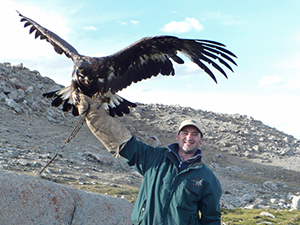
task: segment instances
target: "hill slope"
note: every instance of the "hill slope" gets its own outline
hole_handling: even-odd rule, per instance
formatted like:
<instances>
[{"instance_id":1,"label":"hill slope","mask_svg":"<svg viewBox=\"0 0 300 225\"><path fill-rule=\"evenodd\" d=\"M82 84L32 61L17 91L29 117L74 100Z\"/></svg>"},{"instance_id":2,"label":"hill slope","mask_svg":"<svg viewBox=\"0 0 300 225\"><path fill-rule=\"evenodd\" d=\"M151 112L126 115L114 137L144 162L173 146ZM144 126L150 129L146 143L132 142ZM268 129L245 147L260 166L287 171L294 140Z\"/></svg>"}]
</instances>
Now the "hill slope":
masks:
<instances>
[{"instance_id":1,"label":"hill slope","mask_svg":"<svg viewBox=\"0 0 300 225\"><path fill-rule=\"evenodd\" d=\"M291 136L265 125L251 117L237 114L231 115L211 112L173 105L152 105L138 104L137 108L133 110L128 116L118 119L136 136L149 144L166 146L171 143L176 141L177 127L184 118L194 118L200 120L205 128L206 134L202 148L203 152L203 162L211 168L220 179L224 193L222 199L224 205L244 206L252 202L256 199L262 199L270 206L269 200L274 197L279 204L279 199L284 199L284 204L272 206L277 207L288 207L291 194L297 194L300 190L299 178L300 170L300 141ZM49 78L41 76L38 71L32 71L20 65L14 66L7 63L0 65L0 118L1 124L0 133L1 137L0 148L0 164L2 170L10 170L32 174L40 170L68 136L79 119L69 114L63 115L59 109L51 107L51 102L42 97L42 93L58 89L62 87ZM128 167L122 158L114 159L84 125L77 136L64 149L61 157L55 160L44 173L42 177L70 185L78 185L82 188L87 187L91 190L97 191L101 185L119 188L126 186L134 188L138 188L143 179ZM252 199L246 199L245 194L250 194ZM131 202L135 199L127 199Z\"/></svg>"}]
</instances>

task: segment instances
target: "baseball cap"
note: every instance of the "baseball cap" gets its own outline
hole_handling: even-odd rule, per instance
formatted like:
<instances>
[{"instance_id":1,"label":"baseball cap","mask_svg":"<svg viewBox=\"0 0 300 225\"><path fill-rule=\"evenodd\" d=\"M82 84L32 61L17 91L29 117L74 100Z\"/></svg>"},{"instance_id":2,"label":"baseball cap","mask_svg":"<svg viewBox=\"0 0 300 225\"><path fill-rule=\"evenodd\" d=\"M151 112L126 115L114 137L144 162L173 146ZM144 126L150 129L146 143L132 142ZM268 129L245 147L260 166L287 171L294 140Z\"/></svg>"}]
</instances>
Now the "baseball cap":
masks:
<instances>
[{"instance_id":1,"label":"baseball cap","mask_svg":"<svg viewBox=\"0 0 300 225\"><path fill-rule=\"evenodd\" d=\"M199 131L202 135L202 136L204 135L204 131L200 123L192 119L187 119L189 120L184 120L179 127L178 132L179 133L183 127L190 125L195 126Z\"/></svg>"}]
</instances>

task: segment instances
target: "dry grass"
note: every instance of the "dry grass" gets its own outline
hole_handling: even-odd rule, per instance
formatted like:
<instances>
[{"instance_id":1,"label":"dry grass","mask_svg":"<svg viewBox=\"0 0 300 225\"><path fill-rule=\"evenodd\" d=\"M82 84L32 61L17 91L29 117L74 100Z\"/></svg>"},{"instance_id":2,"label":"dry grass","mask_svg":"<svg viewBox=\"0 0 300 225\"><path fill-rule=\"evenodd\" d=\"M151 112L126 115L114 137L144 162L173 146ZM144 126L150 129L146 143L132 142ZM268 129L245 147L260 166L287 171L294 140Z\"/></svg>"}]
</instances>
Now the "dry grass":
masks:
<instances>
[{"instance_id":1,"label":"dry grass","mask_svg":"<svg viewBox=\"0 0 300 225\"><path fill-rule=\"evenodd\" d=\"M294 225L299 225L300 223L300 211L296 210L291 211L287 210L279 210L271 209L267 210L261 209L254 209L250 210L242 209L238 208L234 210L230 210L222 208L222 222L227 225L254 225L259 224L263 225L267 224L271 224ZM264 211L270 213L276 217L277 218L273 218L268 216L260 216L260 213Z\"/></svg>"}]
</instances>

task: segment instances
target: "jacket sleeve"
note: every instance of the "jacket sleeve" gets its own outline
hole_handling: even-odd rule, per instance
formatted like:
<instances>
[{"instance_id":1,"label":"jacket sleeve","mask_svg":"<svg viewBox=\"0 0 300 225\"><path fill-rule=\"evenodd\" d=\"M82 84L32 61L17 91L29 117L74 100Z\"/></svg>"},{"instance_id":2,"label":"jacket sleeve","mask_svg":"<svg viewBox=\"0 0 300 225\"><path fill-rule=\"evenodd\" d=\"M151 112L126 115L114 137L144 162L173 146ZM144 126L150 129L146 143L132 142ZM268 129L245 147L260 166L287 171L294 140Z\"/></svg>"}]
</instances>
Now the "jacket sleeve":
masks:
<instances>
[{"instance_id":1,"label":"jacket sleeve","mask_svg":"<svg viewBox=\"0 0 300 225\"><path fill-rule=\"evenodd\" d=\"M156 163L161 160L164 156L167 149L158 147L155 148L139 141L133 136L126 144L122 149L119 154L125 158L129 166L130 166L142 175L144 176L145 172L154 166L158 164Z\"/></svg>"},{"instance_id":2,"label":"jacket sleeve","mask_svg":"<svg viewBox=\"0 0 300 225\"><path fill-rule=\"evenodd\" d=\"M222 193L221 186L218 180L213 173L212 176L206 187L207 193L203 198L198 204L199 209L201 213L201 224L210 225L220 225L221 223L220 201Z\"/></svg>"}]
</instances>

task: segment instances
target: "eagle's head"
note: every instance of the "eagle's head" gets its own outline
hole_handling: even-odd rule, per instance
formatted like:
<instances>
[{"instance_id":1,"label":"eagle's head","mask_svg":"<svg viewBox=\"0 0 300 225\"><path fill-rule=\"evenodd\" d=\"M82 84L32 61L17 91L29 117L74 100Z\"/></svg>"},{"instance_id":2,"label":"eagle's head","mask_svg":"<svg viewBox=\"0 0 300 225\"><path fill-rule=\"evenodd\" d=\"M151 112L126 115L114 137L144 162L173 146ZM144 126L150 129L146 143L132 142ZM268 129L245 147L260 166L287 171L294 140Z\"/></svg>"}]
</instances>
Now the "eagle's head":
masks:
<instances>
[{"instance_id":1,"label":"eagle's head","mask_svg":"<svg viewBox=\"0 0 300 225\"><path fill-rule=\"evenodd\" d=\"M89 61L83 58L80 58L74 62L75 65L79 71L88 71L92 69L92 63Z\"/></svg>"},{"instance_id":2,"label":"eagle's head","mask_svg":"<svg viewBox=\"0 0 300 225\"><path fill-rule=\"evenodd\" d=\"M89 61L83 58L81 58L74 62L76 69L76 74L77 78L80 82L81 83L85 85L85 86L89 86L93 79L92 67L92 63Z\"/></svg>"}]
</instances>

